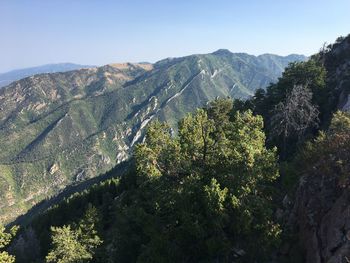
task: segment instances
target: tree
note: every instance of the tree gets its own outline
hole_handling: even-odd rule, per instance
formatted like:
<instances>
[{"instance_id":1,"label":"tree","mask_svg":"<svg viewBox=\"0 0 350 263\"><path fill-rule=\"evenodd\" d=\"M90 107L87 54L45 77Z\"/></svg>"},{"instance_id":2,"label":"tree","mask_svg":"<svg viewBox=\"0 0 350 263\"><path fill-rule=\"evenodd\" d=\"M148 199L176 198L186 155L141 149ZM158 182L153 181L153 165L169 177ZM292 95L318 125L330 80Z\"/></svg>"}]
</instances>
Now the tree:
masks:
<instances>
[{"instance_id":1,"label":"tree","mask_svg":"<svg viewBox=\"0 0 350 263\"><path fill-rule=\"evenodd\" d=\"M95 225L97 221L97 210L93 207L90 204L83 218L76 227L73 228L69 225L61 227L51 227L52 237L52 248L46 258L47 262L63 263L84 262L89 262L93 257L96 248L102 243L101 239L97 235L97 233L95 229Z\"/></svg>"},{"instance_id":2,"label":"tree","mask_svg":"<svg viewBox=\"0 0 350 263\"><path fill-rule=\"evenodd\" d=\"M251 111L242 112L234 111L232 101L218 99L208 104L208 108L198 110L182 119L178 125L178 136L171 136L168 125L157 122L151 123L144 142L136 147L134 154L136 169L137 184L124 193L116 201L116 218L113 247L115 252L113 260L119 262L131 261L146 262L152 261L161 262L171 259L175 262L224 261L233 260L232 249L237 248L247 250L242 262L250 262L256 258L264 258L278 242L280 230L278 224L273 222L273 210L271 204L271 184L278 176L275 149L266 150L262 117L253 115Z\"/></svg>"},{"instance_id":3,"label":"tree","mask_svg":"<svg viewBox=\"0 0 350 263\"><path fill-rule=\"evenodd\" d=\"M52 237L52 249L47 256L46 259L47 262L68 263L79 262L83 262L92 259L92 255L88 252L86 247L80 242L78 232L74 230L69 226L57 227L51 227Z\"/></svg>"},{"instance_id":4,"label":"tree","mask_svg":"<svg viewBox=\"0 0 350 263\"><path fill-rule=\"evenodd\" d=\"M90 255L93 255L97 247L102 244L102 240L100 238L97 234L96 226L99 222L99 217L98 212L96 208L90 204L88 204L88 207L83 218L80 221L77 227L79 236L79 239L82 244L86 249Z\"/></svg>"},{"instance_id":5,"label":"tree","mask_svg":"<svg viewBox=\"0 0 350 263\"><path fill-rule=\"evenodd\" d=\"M11 263L15 262L15 257L9 254L5 250L5 249L10 243L12 239L16 234L18 230L18 227L16 226L12 227L9 232L6 232L4 227L0 225L0 263Z\"/></svg>"},{"instance_id":6,"label":"tree","mask_svg":"<svg viewBox=\"0 0 350 263\"><path fill-rule=\"evenodd\" d=\"M184 157L191 160L194 162L199 164L203 167L207 162L207 158L209 154L213 147L214 141L211 135L214 131L214 121L208 118L207 112L202 109L198 109L194 115L190 114L179 122L179 136L182 152L187 157Z\"/></svg>"},{"instance_id":7,"label":"tree","mask_svg":"<svg viewBox=\"0 0 350 263\"><path fill-rule=\"evenodd\" d=\"M265 91L258 89L254 97L246 102L246 106L256 114L263 116L265 125L264 130L269 140L267 142L268 147L278 146L281 159L286 159L292 155L297 150L297 146L301 144L297 134L296 134L287 139L285 136L281 136L285 132L291 134L291 130L287 126L287 122L281 121L286 119L288 111L286 111L288 98L294 93L302 92L311 94L305 94L311 104L319 111L318 118L319 127L325 127L328 123L330 119L331 113L334 109L339 96L334 93L334 89L326 85L326 70L320 58L314 56L307 61L290 63L286 68L278 82L268 86ZM314 136L317 128L315 127L308 129L300 129L299 135L303 135L301 139ZM275 130L276 126L285 128ZM281 114L276 115L277 111ZM298 92L296 89L300 89Z\"/></svg>"},{"instance_id":8,"label":"tree","mask_svg":"<svg viewBox=\"0 0 350 263\"><path fill-rule=\"evenodd\" d=\"M316 106L312 105L312 93L307 86L296 85L287 96L286 100L279 103L275 106L271 120L271 137L275 137L282 136L283 140L282 152L282 156L286 154L287 139L293 135L297 136L300 141L307 130L318 126L318 116L319 112Z\"/></svg>"},{"instance_id":9,"label":"tree","mask_svg":"<svg viewBox=\"0 0 350 263\"><path fill-rule=\"evenodd\" d=\"M328 180L333 182L326 187L336 187L338 192L347 189L350 185L350 117L350 113L338 111L333 115L329 129L321 132L314 140L307 142L305 146L295 159L291 164L294 174L298 177L302 175L307 179L309 177L320 177L320 176L329 182Z\"/></svg>"}]
</instances>

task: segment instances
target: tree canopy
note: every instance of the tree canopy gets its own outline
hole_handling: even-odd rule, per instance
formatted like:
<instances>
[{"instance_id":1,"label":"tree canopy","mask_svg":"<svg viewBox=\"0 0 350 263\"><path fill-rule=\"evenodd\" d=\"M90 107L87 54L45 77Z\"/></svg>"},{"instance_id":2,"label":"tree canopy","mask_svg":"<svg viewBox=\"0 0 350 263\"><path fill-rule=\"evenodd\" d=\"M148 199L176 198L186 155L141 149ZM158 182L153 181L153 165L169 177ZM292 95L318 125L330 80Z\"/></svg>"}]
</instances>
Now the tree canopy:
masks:
<instances>
[{"instance_id":1,"label":"tree canopy","mask_svg":"<svg viewBox=\"0 0 350 263\"><path fill-rule=\"evenodd\" d=\"M88 262L93 258L95 249L99 246L102 242L98 235L95 229L95 225L97 221L97 212L96 208L89 206L84 216L77 226L73 227L70 225L65 225L61 227L51 227L52 237L52 248L46 258L46 262L63 263Z\"/></svg>"},{"instance_id":2,"label":"tree canopy","mask_svg":"<svg viewBox=\"0 0 350 263\"><path fill-rule=\"evenodd\" d=\"M277 244L280 231L279 226L273 222L271 202L271 184L278 176L275 149L269 150L265 148L265 136L262 130L263 122L261 117L253 115L251 111L243 112L232 112L232 101L218 98L205 109L198 109L194 114L189 114L178 123L178 136L173 136L168 125L164 123L155 122L149 126L145 142L136 146L134 156L136 168L135 183L134 188L119 199L115 231L116 261L125 262L130 257L145 263L151 260L161 262L171 258L174 262L212 260L228 261L237 256L236 251L243 251L241 262L249 262L253 257L265 257L268 251Z\"/></svg>"},{"instance_id":3,"label":"tree canopy","mask_svg":"<svg viewBox=\"0 0 350 263\"><path fill-rule=\"evenodd\" d=\"M0 263L14 263L15 261L15 257L11 255L7 252L5 250L10 243L13 237L15 236L18 229L16 226L11 228L9 232L5 231L5 227L4 227L0 225Z\"/></svg>"}]
</instances>

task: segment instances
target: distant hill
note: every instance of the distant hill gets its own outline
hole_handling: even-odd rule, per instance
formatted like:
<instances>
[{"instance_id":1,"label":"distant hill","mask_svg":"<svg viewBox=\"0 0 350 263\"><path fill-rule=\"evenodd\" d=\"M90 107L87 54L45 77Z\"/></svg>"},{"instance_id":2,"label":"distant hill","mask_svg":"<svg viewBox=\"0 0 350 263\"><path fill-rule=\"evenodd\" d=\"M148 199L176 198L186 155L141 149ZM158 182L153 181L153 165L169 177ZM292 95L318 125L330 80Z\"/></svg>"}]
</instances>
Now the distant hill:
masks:
<instances>
[{"instance_id":1,"label":"distant hill","mask_svg":"<svg viewBox=\"0 0 350 263\"><path fill-rule=\"evenodd\" d=\"M217 97L249 98L259 88L265 88L270 82L275 82L289 62L305 60L305 56L293 55L285 57L269 54L254 56L243 53L232 53L227 50L219 50L214 53L164 59L154 64L144 63L134 64L128 63L107 65L100 67L76 70L65 72L36 75L19 80L0 90L0 149L5 149L0 152L0 221L6 221L22 213L41 200L58 192L68 185L91 178L109 169L118 163L128 158L135 143L141 141L147 124L154 119L166 121L173 126L187 113L205 105L209 101Z\"/></svg>"},{"instance_id":2,"label":"distant hill","mask_svg":"<svg viewBox=\"0 0 350 263\"><path fill-rule=\"evenodd\" d=\"M70 63L59 63L57 64L49 64L40 66L21 69L14 70L4 73L0 73L0 88L8 85L14 81L20 80L20 79L37 74L46 73L64 72L84 68L90 68L95 66L83 65L76 64Z\"/></svg>"}]
</instances>

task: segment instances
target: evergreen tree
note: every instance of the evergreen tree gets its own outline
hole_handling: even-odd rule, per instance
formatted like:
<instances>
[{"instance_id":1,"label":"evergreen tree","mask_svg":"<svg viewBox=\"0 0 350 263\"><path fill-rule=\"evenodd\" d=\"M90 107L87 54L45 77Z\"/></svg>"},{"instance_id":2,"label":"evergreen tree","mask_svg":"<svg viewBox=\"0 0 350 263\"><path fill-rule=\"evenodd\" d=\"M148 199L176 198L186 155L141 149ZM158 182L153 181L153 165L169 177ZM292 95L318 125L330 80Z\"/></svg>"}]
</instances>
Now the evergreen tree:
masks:
<instances>
[{"instance_id":1,"label":"evergreen tree","mask_svg":"<svg viewBox=\"0 0 350 263\"><path fill-rule=\"evenodd\" d=\"M155 122L149 126L145 142L137 146L134 153L136 168L136 184L116 200L116 219L114 233L115 239L113 243L114 261L164 262L170 259L174 262L229 261L233 259L233 248L246 250L246 254L241 260L249 262L255 258L267 256L271 248L277 246L280 231L278 225L273 222L271 202L271 183L278 177L275 150L266 150L262 118L253 115L251 111L233 113L233 104L231 100L214 100L206 109L199 109L193 114L189 114L178 124L178 136L172 136L169 127L165 124ZM124 177L122 180L131 180Z\"/></svg>"},{"instance_id":2,"label":"evergreen tree","mask_svg":"<svg viewBox=\"0 0 350 263\"><path fill-rule=\"evenodd\" d=\"M9 232L6 232L4 227L0 225L0 263L14 263L15 261L15 257L11 255L7 252L5 250L10 243L12 239L16 234L18 229L16 226L11 228Z\"/></svg>"},{"instance_id":3,"label":"evergreen tree","mask_svg":"<svg viewBox=\"0 0 350 263\"><path fill-rule=\"evenodd\" d=\"M96 208L90 204L88 204L88 207L86 211L84 216L77 226L77 230L79 235L79 239L82 244L86 249L91 256L95 253L96 248L102 244L102 240L100 238L97 233L96 227L99 222L99 217L98 212Z\"/></svg>"},{"instance_id":4,"label":"evergreen tree","mask_svg":"<svg viewBox=\"0 0 350 263\"><path fill-rule=\"evenodd\" d=\"M92 259L92 255L88 251L87 249L80 241L79 233L71 228L71 226L67 226L59 227L51 227L52 235L52 249L47 256L46 259L47 262L63 263L84 262L88 261L88 260Z\"/></svg>"},{"instance_id":5,"label":"evergreen tree","mask_svg":"<svg viewBox=\"0 0 350 263\"><path fill-rule=\"evenodd\" d=\"M317 127L319 119L318 118L319 112L317 108L312 104L312 93L307 86L303 86L299 85L294 87L288 95L285 101L278 103L275 107L273 111L273 115L271 119L271 136L274 137L282 136L283 145L282 146L282 156L285 157L287 144L287 140L292 136L297 136L299 142L301 142L306 131L309 129Z\"/></svg>"},{"instance_id":6,"label":"evergreen tree","mask_svg":"<svg viewBox=\"0 0 350 263\"><path fill-rule=\"evenodd\" d=\"M89 262L93 257L95 250L102 242L100 238L99 238L95 229L95 225L98 217L96 208L95 208L90 205L89 206L83 218L76 227L73 228L69 225L61 227L51 227L52 237L52 248L46 258L47 262L63 263L84 262Z\"/></svg>"}]
</instances>

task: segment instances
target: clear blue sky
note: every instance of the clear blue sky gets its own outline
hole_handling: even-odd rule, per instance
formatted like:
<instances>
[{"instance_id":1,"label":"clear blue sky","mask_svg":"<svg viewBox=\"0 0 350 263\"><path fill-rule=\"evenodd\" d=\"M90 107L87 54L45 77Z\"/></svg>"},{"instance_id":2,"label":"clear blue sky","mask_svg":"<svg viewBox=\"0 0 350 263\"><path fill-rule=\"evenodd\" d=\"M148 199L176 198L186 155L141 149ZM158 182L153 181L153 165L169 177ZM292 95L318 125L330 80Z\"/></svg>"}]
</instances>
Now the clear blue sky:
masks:
<instances>
[{"instance_id":1,"label":"clear blue sky","mask_svg":"<svg viewBox=\"0 0 350 263\"><path fill-rule=\"evenodd\" d=\"M182 56L195 53L205 53L212 52L220 48L226 48L234 52L246 52L252 54L273 53L283 55L294 53L309 55L317 52L324 42L333 42L338 36L350 34L350 0L211 0L117 0L113 1L83 0L22 0L0 0L0 72L18 68L50 63L69 62L100 65L115 62L132 61L130 62L147 61L153 62L166 57Z\"/></svg>"}]
</instances>

